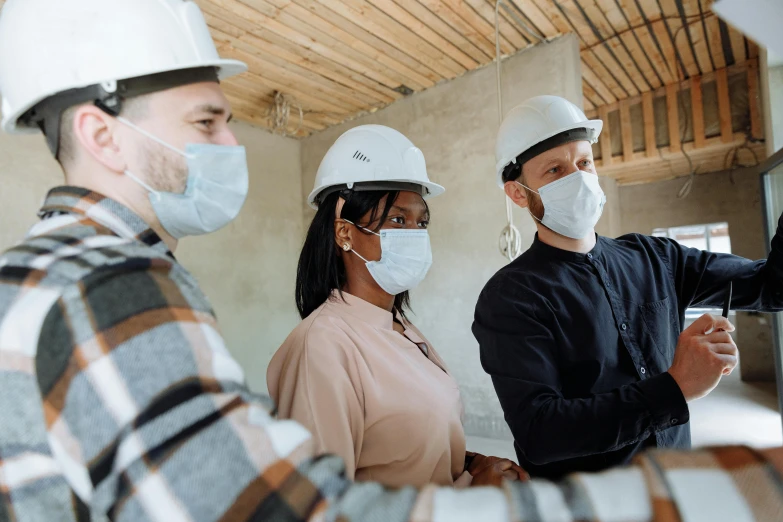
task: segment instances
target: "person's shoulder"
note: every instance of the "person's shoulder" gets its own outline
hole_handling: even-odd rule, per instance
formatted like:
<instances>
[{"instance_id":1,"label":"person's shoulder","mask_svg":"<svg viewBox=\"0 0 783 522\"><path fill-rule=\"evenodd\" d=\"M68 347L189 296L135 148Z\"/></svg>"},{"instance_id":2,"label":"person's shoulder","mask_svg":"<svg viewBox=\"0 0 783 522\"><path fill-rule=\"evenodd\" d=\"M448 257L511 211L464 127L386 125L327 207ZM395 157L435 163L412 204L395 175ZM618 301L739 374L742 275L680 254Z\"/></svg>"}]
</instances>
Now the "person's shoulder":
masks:
<instances>
[{"instance_id":1,"label":"person's shoulder","mask_svg":"<svg viewBox=\"0 0 783 522\"><path fill-rule=\"evenodd\" d=\"M674 240L670 238L646 235L639 233L629 233L615 239L603 237L600 239L605 247L609 249L629 250L643 253L647 255L662 256L666 257L671 250L677 248L679 244Z\"/></svg>"},{"instance_id":2,"label":"person's shoulder","mask_svg":"<svg viewBox=\"0 0 783 522\"><path fill-rule=\"evenodd\" d=\"M348 333L349 328L345 320L338 315L328 313L328 303L324 303L298 324L289 335L278 351L287 352L287 357L300 357L315 358L319 360L327 360L343 358L354 346Z\"/></svg>"},{"instance_id":3,"label":"person's shoulder","mask_svg":"<svg viewBox=\"0 0 783 522\"><path fill-rule=\"evenodd\" d=\"M496 272L485 285L481 293L480 300L490 299L498 295L508 297L520 292L527 293L544 284L548 276L549 268L530 251L526 251L517 258Z\"/></svg>"},{"instance_id":4,"label":"person's shoulder","mask_svg":"<svg viewBox=\"0 0 783 522\"><path fill-rule=\"evenodd\" d=\"M21 242L0 255L0 266L6 274L22 274L27 272L35 275L39 285L51 287L62 286L96 277L107 277L140 270L169 270L177 263L165 253L134 238L124 238L86 218L78 218L68 215L48 219L45 233L36 233L36 228Z\"/></svg>"}]
</instances>

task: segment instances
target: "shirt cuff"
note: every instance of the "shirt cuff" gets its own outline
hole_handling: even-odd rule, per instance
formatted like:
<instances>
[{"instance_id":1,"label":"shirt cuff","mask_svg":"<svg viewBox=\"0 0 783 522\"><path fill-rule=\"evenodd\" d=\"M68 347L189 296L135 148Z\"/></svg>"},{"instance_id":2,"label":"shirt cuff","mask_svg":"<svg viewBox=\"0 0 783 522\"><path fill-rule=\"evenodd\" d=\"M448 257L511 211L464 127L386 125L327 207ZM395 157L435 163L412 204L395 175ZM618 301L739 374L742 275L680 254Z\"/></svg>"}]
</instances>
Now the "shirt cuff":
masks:
<instances>
[{"instance_id":1,"label":"shirt cuff","mask_svg":"<svg viewBox=\"0 0 783 522\"><path fill-rule=\"evenodd\" d=\"M689 422L689 408L680 388L672 376L667 372L642 381L638 385L646 400L652 419L652 427L656 432Z\"/></svg>"}]
</instances>

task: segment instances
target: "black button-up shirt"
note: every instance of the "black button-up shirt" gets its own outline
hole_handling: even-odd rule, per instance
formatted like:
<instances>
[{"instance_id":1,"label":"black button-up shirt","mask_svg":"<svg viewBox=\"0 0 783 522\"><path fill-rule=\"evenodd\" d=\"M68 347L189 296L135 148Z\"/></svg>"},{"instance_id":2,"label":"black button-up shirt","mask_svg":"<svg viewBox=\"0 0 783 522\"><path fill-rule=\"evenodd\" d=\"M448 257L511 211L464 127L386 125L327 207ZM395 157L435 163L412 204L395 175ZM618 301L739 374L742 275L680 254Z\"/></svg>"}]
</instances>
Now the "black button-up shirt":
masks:
<instances>
[{"instance_id":1,"label":"black button-up shirt","mask_svg":"<svg viewBox=\"0 0 783 522\"><path fill-rule=\"evenodd\" d=\"M485 287L477 304L473 332L479 343L482 366L491 377L513 437L520 464L534 476L556 479L573 471L597 471L629 462L632 456L646 446L686 448L690 446L689 410L679 387L668 373L688 306L722 307L730 280L734 285L732 308L745 310L776 311L783 308L783 236L779 225L769 260L753 262L739 257L686 248L672 240L634 234L615 239L598 237L596 248L586 255L549 247L537 238L530 249L495 275Z\"/></svg>"}]
</instances>

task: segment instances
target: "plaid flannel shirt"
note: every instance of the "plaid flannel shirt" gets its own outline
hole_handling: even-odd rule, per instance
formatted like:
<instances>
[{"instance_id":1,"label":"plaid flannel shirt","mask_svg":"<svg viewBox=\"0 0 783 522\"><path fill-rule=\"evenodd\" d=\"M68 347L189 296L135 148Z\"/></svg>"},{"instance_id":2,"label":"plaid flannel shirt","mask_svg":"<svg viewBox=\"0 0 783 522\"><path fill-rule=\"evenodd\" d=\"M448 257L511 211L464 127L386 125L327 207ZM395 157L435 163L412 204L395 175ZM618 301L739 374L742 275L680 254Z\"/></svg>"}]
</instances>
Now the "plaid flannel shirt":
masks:
<instances>
[{"instance_id":1,"label":"plaid flannel shirt","mask_svg":"<svg viewBox=\"0 0 783 522\"><path fill-rule=\"evenodd\" d=\"M0 522L119 521L301 521L326 520L390 522L572 520L691 520L694 514L714 520L783 520L782 455L762 455L740 447L688 453L652 453L641 458L635 466L598 475L576 475L559 484L541 481L459 491L447 488L385 490L376 484L353 484L345 479L341 462L333 456L313 457L309 433L294 422L272 419L268 399L248 392L241 370L226 350L211 307L196 282L141 219L119 203L81 188L63 187L51 191L41 212L43 219L22 243L0 257Z\"/></svg>"}]
</instances>

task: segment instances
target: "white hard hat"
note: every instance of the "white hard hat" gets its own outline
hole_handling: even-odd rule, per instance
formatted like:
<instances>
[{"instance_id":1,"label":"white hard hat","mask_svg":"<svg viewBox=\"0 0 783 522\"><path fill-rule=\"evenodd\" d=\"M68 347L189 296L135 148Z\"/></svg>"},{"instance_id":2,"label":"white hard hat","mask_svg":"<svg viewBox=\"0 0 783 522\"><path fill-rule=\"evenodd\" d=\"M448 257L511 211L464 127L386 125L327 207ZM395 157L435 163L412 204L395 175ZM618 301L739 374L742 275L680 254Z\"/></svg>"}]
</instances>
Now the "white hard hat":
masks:
<instances>
[{"instance_id":1,"label":"white hard hat","mask_svg":"<svg viewBox=\"0 0 783 522\"><path fill-rule=\"evenodd\" d=\"M422 152L409 139L399 132L391 128L379 125L363 125L352 129L342 134L327 152L319 167L315 181L315 186L308 199L308 203L314 208L318 208L319 200L328 193L343 189L366 190L414 190L420 192L425 199L437 196L446 191L443 187L430 181L427 174L425 160Z\"/></svg>"},{"instance_id":2,"label":"white hard hat","mask_svg":"<svg viewBox=\"0 0 783 522\"><path fill-rule=\"evenodd\" d=\"M583 128L587 130L585 138L593 144L597 141L603 126L602 120L588 120L583 111L566 99L556 96L543 95L534 97L513 108L504 119L499 130L496 143L496 169L498 186L503 187L502 173L509 164L516 161L518 156L539 144L562 133Z\"/></svg>"},{"instance_id":3,"label":"white hard hat","mask_svg":"<svg viewBox=\"0 0 783 522\"><path fill-rule=\"evenodd\" d=\"M209 68L222 79L244 72L248 68L243 62L220 59L201 11L194 2L180 0L8 0L0 12L0 93L2 97L2 128L7 132L22 132L38 127L39 122L21 118L39 103L58 94L73 105L90 101L79 97L76 90L99 85L107 94L118 88L116 82L166 73ZM178 84L193 83L185 78L181 78ZM145 92L155 92L147 82ZM131 87L125 94L136 95ZM117 93L123 94L122 83Z\"/></svg>"}]
</instances>

